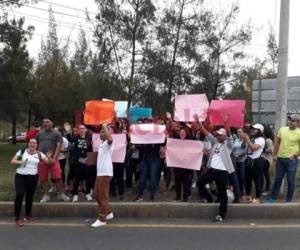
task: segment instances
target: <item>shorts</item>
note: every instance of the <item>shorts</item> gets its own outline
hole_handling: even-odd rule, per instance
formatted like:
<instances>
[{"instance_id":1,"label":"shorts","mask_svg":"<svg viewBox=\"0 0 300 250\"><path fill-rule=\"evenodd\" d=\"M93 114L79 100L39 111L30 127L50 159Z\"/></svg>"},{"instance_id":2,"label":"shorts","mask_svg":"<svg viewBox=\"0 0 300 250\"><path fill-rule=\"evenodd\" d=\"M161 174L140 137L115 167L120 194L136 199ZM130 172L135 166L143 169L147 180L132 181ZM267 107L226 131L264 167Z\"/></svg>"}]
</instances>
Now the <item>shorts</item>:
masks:
<instances>
[{"instance_id":1,"label":"shorts","mask_svg":"<svg viewBox=\"0 0 300 250\"><path fill-rule=\"evenodd\" d=\"M60 167L60 164L58 160L57 160L52 164L48 164L42 161L41 160L38 166L38 170L39 178L41 182L46 181L48 181L48 174L50 169L50 171L52 180L58 180L62 178L62 171Z\"/></svg>"}]
</instances>

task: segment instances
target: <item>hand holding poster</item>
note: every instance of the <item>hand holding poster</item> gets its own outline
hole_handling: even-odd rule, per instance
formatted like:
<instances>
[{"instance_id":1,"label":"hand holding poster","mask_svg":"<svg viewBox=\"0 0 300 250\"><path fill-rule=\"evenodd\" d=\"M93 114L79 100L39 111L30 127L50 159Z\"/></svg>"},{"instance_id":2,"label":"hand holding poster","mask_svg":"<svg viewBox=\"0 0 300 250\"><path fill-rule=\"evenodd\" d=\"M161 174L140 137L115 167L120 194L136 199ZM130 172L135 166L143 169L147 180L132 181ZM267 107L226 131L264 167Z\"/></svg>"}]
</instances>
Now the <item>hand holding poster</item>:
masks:
<instances>
[{"instance_id":1,"label":"hand holding poster","mask_svg":"<svg viewBox=\"0 0 300 250\"><path fill-rule=\"evenodd\" d=\"M165 132L166 128L165 125L147 124L137 124L135 125L131 125L130 132L131 143L134 144L161 144L165 142L165 138L166 138Z\"/></svg>"},{"instance_id":2,"label":"hand holding poster","mask_svg":"<svg viewBox=\"0 0 300 250\"><path fill-rule=\"evenodd\" d=\"M209 111L209 115L210 121L212 125L219 125L223 126L224 122L222 116L227 115L229 115L229 125L232 127L240 128L244 127L244 123L245 109L246 102L243 100L213 100L210 105Z\"/></svg>"},{"instance_id":3,"label":"hand holding poster","mask_svg":"<svg viewBox=\"0 0 300 250\"><path fill-rule=\"evenodd\" d=\"M166 154L166 158L167 166L169 167L186 168L184 169L200 170L202 162L203 154L203 143L199 141L174 139L169 138L167 139Z\"/></svg>"},{"instance_id":4,"label":"hand holding poster","mask_svg":"<svg viewBox=\"0 0 300 250\"><path fill-rule=\"evenodd\" d=\"M205 94L198 94L196 95L179 95L175 97L175 109L174 120L176 121L189 122L193 122L194 120L194 116L196 113L199 117L200 122L205 120L207 116L207 112L209 107L209 103L207 98Z\"/></svg>"}]
</instances>

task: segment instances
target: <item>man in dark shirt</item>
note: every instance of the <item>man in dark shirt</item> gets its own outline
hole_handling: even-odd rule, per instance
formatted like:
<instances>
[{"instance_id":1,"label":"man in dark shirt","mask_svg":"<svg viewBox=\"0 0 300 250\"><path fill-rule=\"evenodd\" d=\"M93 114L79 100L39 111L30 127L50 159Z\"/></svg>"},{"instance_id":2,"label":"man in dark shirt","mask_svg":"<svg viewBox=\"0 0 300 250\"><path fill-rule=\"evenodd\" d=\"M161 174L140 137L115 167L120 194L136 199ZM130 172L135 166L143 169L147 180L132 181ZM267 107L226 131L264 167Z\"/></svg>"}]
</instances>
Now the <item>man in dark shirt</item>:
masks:
<instances>
[{"instance_id":1,"label":"man in dark shirt","mask_svg":"<svg viewBox=\"0 0 300 250\"><path fill-rule=\"evenodd\" d=\"M69 201L70 199L64 192L62 181L62 173L59 162L58 158L61 148L62 143L63 141L61 133L55 131L53 127L53 123L49 118L43 119L43 130L39 132L37 136L38 145L38 150L46 154L52 153L52 158L55 162L52 164L47 164L41 161L39 164L39 176L40 180L43 190L44 194L40 202L43 203L49 201L50 197L48 193L48 174L50 170L51 177L60 193L58 198L60 199L58 200Z\"/></svg>"}]
</instances>

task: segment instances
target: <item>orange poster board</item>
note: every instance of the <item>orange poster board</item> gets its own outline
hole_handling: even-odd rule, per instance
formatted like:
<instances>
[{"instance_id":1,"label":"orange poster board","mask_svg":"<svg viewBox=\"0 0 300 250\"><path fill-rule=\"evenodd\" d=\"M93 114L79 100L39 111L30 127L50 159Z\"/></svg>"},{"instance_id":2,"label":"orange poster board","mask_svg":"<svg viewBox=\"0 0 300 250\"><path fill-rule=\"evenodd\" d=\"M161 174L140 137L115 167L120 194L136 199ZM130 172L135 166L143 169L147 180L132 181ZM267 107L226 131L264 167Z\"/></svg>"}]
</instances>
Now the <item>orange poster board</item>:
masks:
<instances>
[{"instance_id":1,"label":"orange poster board","mask_svg":"<svg viewBox=\"0 0 300 250\"><path fill-rule=\"evenodd\" d=\"M89 101L85 102L84 120L84 124L89 125L99 125L105 123L111 123L115 117L115 113L114 108L115 105L113 101L99 101L93 100L95 101Z\"/></svg>"}]
</instances>

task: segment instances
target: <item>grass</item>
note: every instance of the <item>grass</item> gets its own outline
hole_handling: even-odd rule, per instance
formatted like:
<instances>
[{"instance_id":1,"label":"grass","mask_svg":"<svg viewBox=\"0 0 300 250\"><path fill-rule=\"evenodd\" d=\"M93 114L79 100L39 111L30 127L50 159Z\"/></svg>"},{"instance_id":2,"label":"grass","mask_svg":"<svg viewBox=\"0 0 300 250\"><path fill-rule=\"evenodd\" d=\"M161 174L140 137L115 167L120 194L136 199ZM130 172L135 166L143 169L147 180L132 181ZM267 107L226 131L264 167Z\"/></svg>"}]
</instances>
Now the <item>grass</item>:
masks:
<instances>
[{"instance_id":1,"label":"grass","mask_svg":"<svg viewBox=\"0 0 300 250\"><path fill-rule=\"evenodd\" d=\"M20 148L25 146L22 144L13 145L6 143L2 143L0 146L0 201L13 201L15 194L14 179L16 168L16 166L11 165L10 162L11 159ZM300 201L300 168L297 172L296 191L295 196L295 200ZM273 165L270 170L271 176L271 184L273 184L275 168ZM35 200L39 199L41 195L39 185L35 196ZM280 200L284 200L286 193L286 187L285 190L285 194L279 196Z\"/></svg>"},{"instance_id":2,"label":"grass","mask_svg":"<svg viewBox=\"0 0 300 250\"><path fill-rule=\"evenodd\" d=\"M10 164L10 160L14 155L22 146L22 144L13 145L9 144L0 144L0 201L10 201L14 199L14 179L16 168L16 167Z\"/></svg>"}]
</instances>

